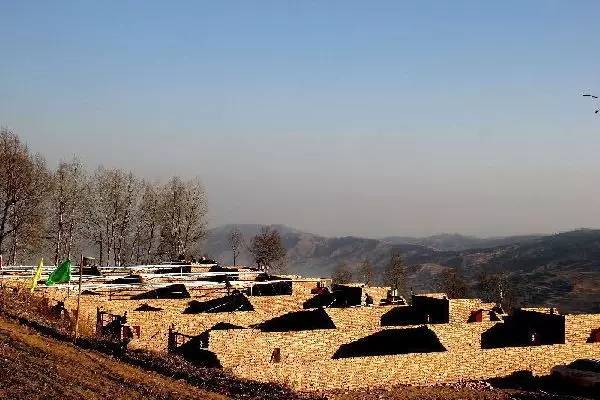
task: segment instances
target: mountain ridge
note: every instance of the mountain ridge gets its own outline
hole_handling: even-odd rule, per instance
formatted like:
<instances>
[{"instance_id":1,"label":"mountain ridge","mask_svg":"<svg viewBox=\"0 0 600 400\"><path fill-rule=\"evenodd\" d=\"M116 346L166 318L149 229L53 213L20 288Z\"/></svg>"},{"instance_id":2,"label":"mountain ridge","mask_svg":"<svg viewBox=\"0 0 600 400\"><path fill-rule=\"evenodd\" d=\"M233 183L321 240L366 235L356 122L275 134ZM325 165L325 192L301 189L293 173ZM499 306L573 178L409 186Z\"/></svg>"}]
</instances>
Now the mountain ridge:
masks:
<instances>
[{"instance_id":1,"label":"mountain ridge","mask_svg":"<svg viewBox=\"0 0 600 400\"><path fill-rule=\"evenodd\" d=\"M456 234L441 234L423 238L393 237L378 239L351 236L329 237L308 233L285 225L231 224L209 230L203 247L207 254L223 264L230 264L232 260L228 239L231 230L237 227L242 233L245 249L253 236L266 226L279 230L284 245L287 250L288 272L306 276L330 276L338 264L344 263L355 269L366 258L373 264L376 284L382 284L384 271L392 251L400 252L407 266L407 285L417 291L427 291L438 290L440 273L453 268L474 288L481 274L500 274L506 277L514 290L523 293L522 301L528 305L559 305L570 311L600 311L600 292L592 282L600 282L600 230L582 229L550 235L522 235L494 238L480 238ZM242 250L237 263L248 265L254 264L247 250Z\"/></svg>"}]
</instances>

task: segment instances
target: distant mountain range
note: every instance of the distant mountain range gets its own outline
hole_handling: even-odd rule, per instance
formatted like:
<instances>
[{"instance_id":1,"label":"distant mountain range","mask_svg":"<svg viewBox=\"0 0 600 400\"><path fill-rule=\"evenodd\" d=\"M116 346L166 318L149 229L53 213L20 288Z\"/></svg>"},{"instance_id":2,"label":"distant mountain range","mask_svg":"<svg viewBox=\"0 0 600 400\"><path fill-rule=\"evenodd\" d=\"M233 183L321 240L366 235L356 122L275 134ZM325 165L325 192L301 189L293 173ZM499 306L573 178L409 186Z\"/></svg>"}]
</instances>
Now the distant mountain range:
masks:
<instances>
[{"instance_id":1,"label":"distant mountain range","mask_svg":"<svg viewBox=\"0 0 600 400\"><path fill-rule=\"evenodd\" d=\"M544 235L527 235L500 237L484 238L480 238L472 236L468 236L456 234L439 234L422 238L398 236L383 237L382 241L393 244L416 244L426 246L437 250L446 251L460 251L472 249L482 249L508 245L517 243L521 243L537 239Z\"/></svg>"},{"instance_id":2,"label":"distant mountain range","mask_svg":"<svg viewBox=\"0 0 600 400\"><path fill-rule=\"evenodd\" d=\"M340 262L355 266L367 258L373 264L376 272L376 279L380 281L392 250L401 252L408 267L408 285L416 291L426 291L437 290L438 275L448 268L456 269L473 285L481 272L503 274L522 295L525 303L529 305L547 305L558 306L565 311L600 312L600 230L583 229L552 235L527 235L492 238L480 238L455 234L444 234L420 238L396 236L377 239L354 237L326 237L305 232L282 225L270 226L279 231L288 253L288 272L308 276L329 276ZM226 225L209 230L203 250L212 257L225 264L230 264L232 260L228 239L230 232L236 227L241 231L246 243L262 229L263 225ZM238 262L247 265L253 265L248 252L243 250Z\"/></svg>"}]
</instances>

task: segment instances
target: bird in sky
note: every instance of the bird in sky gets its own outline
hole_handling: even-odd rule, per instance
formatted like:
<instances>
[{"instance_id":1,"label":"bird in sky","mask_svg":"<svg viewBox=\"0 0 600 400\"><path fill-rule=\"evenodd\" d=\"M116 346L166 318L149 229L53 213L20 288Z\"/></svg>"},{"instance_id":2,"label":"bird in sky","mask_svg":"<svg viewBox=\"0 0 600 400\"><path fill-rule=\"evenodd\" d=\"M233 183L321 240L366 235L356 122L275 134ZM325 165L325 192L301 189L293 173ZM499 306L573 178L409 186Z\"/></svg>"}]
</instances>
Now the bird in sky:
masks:
<instances>
[{"instance_id":1,"label":"bird in sky","mask_svg":"<svg viewBox=\"0 0 600 400\"><path fill-rule=\"evenodd\" d=\"M598 96L589 93L585 93L581 95L584 97L588 97L592 99L598 99ZM596 108L598 109L595 109L594 114L599 114L600 112L600 108Z\"/></svg>"}]
</instances>

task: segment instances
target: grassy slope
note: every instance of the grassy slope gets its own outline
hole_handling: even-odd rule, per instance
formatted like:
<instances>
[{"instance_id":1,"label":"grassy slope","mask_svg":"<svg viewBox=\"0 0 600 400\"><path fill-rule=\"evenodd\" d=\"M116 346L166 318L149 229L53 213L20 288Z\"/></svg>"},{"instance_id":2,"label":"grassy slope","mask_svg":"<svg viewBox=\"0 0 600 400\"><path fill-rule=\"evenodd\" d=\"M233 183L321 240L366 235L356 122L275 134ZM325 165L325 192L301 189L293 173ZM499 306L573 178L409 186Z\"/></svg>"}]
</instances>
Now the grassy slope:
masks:
<instances>
[{"instance_id":1,"label":"grassy slope","mask_svg":"<svg viewBox=\"0 0 600 400\"><path fill-rule=\"evenodd\" d=\"M39 335L20 325L0 318L0 399L104 399L108 398L121 399L197 399L216 400L227 399L223 396L207 392L187 384L119 362L97 352L83 350L72 345Z\"/></svg>"}]
</instances>

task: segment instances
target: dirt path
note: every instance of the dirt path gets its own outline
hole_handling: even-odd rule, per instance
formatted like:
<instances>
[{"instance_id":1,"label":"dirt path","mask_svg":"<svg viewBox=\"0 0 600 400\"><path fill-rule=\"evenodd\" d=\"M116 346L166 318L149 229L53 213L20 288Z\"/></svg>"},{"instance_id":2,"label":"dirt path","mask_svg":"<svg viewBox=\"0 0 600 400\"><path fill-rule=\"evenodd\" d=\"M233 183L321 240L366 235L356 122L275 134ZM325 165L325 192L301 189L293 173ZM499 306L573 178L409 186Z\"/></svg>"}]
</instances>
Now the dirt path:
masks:
<instances>
[{"instance_id":1,"label":"dirt path","mask_svg":"<svg viewBox=\"0 0 600 400\"><path fill-rule=\"evenodd\" d=\"M0 318L0 399L7 399L165 399L191 399L224 400L224 396L207 392L187 384L119 362L97 352L83 350L66 343L42 336L20 325Z\"/></svg>"}]
</instances>

